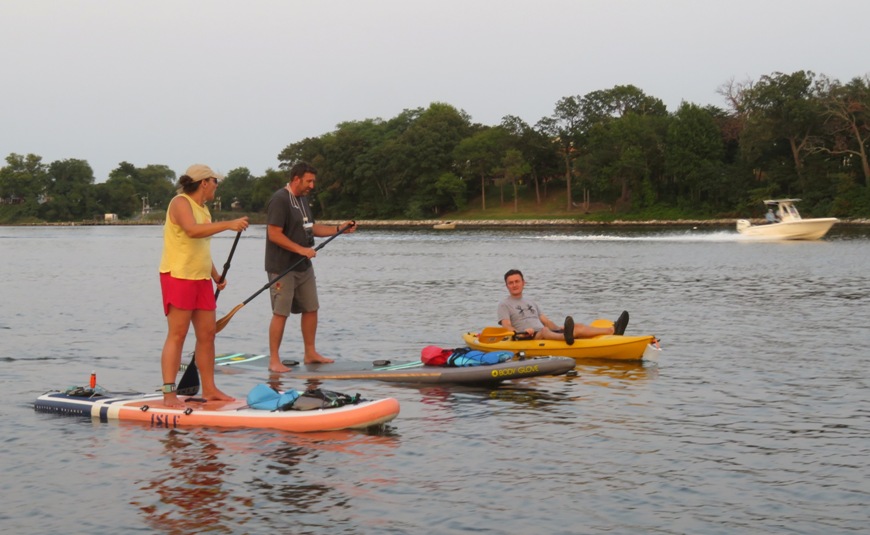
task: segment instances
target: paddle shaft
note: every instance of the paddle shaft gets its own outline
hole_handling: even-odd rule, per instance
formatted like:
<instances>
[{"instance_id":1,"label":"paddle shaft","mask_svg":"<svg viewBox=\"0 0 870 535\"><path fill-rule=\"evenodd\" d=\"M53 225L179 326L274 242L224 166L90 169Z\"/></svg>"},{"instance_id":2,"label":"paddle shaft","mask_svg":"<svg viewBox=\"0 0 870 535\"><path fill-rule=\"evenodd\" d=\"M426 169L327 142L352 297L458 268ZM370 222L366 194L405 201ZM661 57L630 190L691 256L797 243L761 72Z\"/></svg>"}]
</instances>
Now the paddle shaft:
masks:
<instances>
[{"instance_id":1,"label":"paddle shaft","mask_svg":"<svg viewBox=\"0 0 870 535\"><path fill-rule=\"evenodd\" d=\"M217 284L219 285L224 282L225 278L230 267L230 264L238 243L241 235L242 231L238 231L231 248L228 258L226 262L223 266L223 270ZM221 290L218 287L215 292L215 300L217 300Z\"/></svg>"},{"instance_id":2,"label":"paddle shaft","mask_svg":"<svg viewBox=\"0 0 870 535\"><path fill-rule=\"evenodd\" d=\"M280 279L286 275L304 261L310 259L303 257L298 260L275 277L243 302L242 304L245 305L271 286ZM325 240L320 244L314 248L314 251L318 251L353 225L352 224L339 229L339 231Z\"/></svg>"},{"instance_id":3,"label":"paddle shaft","mask_svg":"<svg viewBox=\"0 0 870 535\"><path fill-rule=\"evenodd\" d=\"M304 261L310 259L303 257L298 260L291 265L272 279L240 304L233 308L229 314L217 321L216 332L220 332L226 325L235 313L280 279L286 275ZM337 233L331 236L314 248L315 251L318 251L334 239L353 226L356 222L353 222L339 229Z\"/></svg>"}]
</instances>

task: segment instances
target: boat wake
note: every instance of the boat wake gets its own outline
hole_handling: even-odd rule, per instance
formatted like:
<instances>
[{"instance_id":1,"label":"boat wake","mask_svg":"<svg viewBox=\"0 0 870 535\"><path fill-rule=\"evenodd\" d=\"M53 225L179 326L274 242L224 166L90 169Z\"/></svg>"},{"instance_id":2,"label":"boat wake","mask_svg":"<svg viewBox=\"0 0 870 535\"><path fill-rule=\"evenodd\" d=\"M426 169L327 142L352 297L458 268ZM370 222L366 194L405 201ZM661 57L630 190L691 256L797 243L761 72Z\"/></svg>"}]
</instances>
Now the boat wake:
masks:
<instances>
[{"instance_id":1,"label":"boat wake","mask_svg":"<svg viewBox=\"0 0 870 535\"><path fill-rule=\"evenodd\" d=\"M759 241L758 238L742 235L732 231L710 231L688 230L690 231L666 232L653 234L633 235L607 234L556 234L544 236L538 238L551 241L570 241L593 242L611 241L616 242L698 242L706 243L723 242L752 242Z\"/></svg>"}]
</instances>

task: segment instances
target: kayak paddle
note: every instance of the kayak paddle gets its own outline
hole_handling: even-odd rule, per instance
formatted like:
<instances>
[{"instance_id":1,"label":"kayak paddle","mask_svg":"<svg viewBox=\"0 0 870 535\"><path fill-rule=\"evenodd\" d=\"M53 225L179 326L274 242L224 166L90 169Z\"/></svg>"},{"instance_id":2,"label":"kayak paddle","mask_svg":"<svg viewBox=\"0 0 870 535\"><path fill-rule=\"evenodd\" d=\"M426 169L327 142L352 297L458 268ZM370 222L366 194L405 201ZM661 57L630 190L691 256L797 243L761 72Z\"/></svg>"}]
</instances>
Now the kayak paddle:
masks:
<instances>
[{"instance_id":1,"label":"kayak paddle","mask_svg":"<svg viewBox=\"0 0 870 535\"><path fill-rule=\"evenodd\" d=\"M478 336L478 340L482 343L492 343L500 341L506 337L516 337L515 340L523 340L525 336L529 336L525 333L517 333L514 331L500 327L491 326L482 329ZM594 327L604 328L614 326L614 322L606 319L596 319L589 324ZM623 312L620 318L626 325L628 322L628 312ZM626 327L623 324L622 329Z\"/></svg>"}]
</instances>

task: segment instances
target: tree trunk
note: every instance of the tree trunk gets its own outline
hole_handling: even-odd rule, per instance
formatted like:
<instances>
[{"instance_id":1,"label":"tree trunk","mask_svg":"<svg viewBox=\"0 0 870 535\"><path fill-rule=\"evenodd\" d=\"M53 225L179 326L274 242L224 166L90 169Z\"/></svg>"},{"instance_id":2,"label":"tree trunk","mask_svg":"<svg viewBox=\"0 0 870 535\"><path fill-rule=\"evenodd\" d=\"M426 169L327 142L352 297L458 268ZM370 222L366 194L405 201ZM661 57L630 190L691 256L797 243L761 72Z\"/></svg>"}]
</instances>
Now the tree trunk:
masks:
<instances>
[{"instance_id":1,"label":"tree trunk","mask_svg":"<svg viewBox=\"0 0 870 535\"><path fill-rule=\"evenodd\" d=\"M485 197L485 176L481 174L481 190L482 210L484 211L486 210Z\"/></svg>"},{"instance_id":2,"label":"tree trunk","mask_svg":"<svg viewBox=\"0 0 870 535\"><path fill-rule=\"evenodd\" d=\"M571 185L572 166L571 165L570 155L566 148L565 156L566 174L565 172L566 184L567 210L570 212L572 208Z\"/></svg>"},{"instance_id":3,"label":"tree trunk","mask_svg":"<svg viewBox=\"0 0 870 535\"><path fill-rule=\"evenodd\" d=\"M862 135L860 130L854 122L850 126L857 143L858 149L857 153L860 158L865 181L865 187L870 187L870 161L868 161L868 155L865 146L865 139Z\"/></svg>"}]
</instances>

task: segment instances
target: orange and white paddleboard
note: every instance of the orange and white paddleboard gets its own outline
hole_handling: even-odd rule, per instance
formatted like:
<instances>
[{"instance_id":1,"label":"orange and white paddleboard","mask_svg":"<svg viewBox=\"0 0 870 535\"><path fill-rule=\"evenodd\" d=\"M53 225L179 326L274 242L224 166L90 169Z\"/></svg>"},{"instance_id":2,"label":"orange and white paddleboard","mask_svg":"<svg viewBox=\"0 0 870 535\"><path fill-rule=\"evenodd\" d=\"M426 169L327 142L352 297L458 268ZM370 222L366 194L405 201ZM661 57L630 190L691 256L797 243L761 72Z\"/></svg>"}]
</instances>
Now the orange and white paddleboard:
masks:
<instances>
[{"instance_id":1,"label":"orange and white paddleboard","mask_svg":"<svg viewBox=\"0 0 870 535\"><path fill-rule=\"evenodd\" d=\"M75 416L89 416L103 422L114 420L142 422L156 428L171 428L191 426L209 427L268 428L296 432L309 432L348 429L363 429L389 422L399 414L399 402L393 398L373 400L363 400L338 407L331 407L308 410L269 411L249 408L244 400L226 401L208 401L197 397L180 398L185 401L185 408L171 408L164 406L162 394L117 393L99 392L94 395L79 395L75 393L51 392L39 396L34 405L35 410Z\"/></svg>"}]
</instances>

